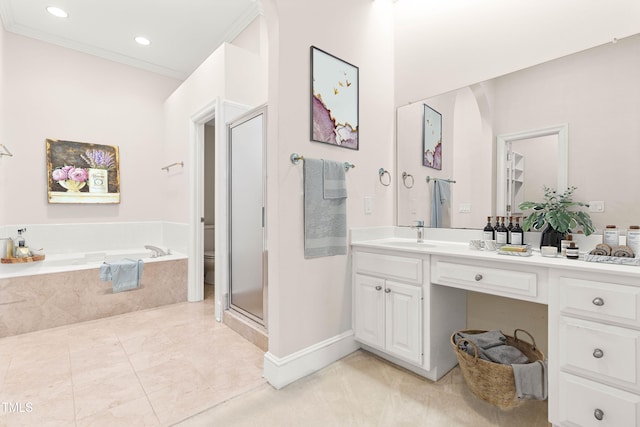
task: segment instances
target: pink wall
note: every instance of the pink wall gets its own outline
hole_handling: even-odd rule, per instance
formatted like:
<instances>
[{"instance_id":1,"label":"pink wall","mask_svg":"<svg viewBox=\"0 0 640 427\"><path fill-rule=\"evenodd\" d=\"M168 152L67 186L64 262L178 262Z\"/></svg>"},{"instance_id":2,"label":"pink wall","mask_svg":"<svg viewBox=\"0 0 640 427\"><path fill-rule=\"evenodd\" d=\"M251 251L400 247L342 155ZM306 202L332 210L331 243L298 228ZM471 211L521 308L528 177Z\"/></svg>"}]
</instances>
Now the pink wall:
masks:
<instances>
[{"instance_id":1,"label":"pink wall","mask_svg":"<svg viewBox=\"0 0 640 427\"><path fill-rule=\"evenodd\" d=\"M266 102L265 72L259 56L230 44L223 44L194 71L166 101L164 105L164 148L163 161L168 164L178 161L185 161L184 168L174 170L163 178L165 190L163 208L163 216L164 220L188 223L191 204L189 199L190 171L192 167L189 163L189 152L191 116L219 97L223 99L250 106L255 106Z\"/></svg>"},{"instance_id":2,"label":"pink wall","mask_svg":"<svg viewBox=\"0 0 640 427\"><path fill-rule=\"evenodd\" d=\"M2 223L9 224L157 220L163 220L162 194L166 188L158 179L163 160L163 104L166 98L180 83L176 80L25 37L3 32L2 65L2 142L12 149L14 157L3 159L0 173L4 180L14 184L2 186ZM64 205L47 203L46 138L114 145L119 145L121 182L121 203L114 205Z\"/></svg>"},{"instance_id":3,"label":"pink wall","mask_svg":"<svg viewBox=\"0 0 640 427\"><path fill-rule=\"evenodd\" d=\"M5 43L4 41L5 33L2 22L0 20L0 94L4 93L5 82L4 73L4 47ZM6 144L6 140L4 132L4 125L5 121L2 119L4 116L4 97L0 96L0 144ZM5 224L5 211L7 210L6 191L0 191L0 224ZM0 156L0 188L7 188L7 182L5 178L6 175L4 171L7 160L7 156Z\"/></svg>"},{"instance_id":4,"label":"pink wall","mask_svg":"<svg viewBox=\"0 0 640 427\"><path fill-rule=\"evenodd\" d=\"M458 0L447 2L430 2L422 0L403 0L396 3L395 34L395 106L404 105L408 102L429 97L605 43L637 33L640 2L627 1L605 2L597 0L541 0L534 2L512 2L501 0Z\"/></svg>"},{"instance_id":5,"label":"pink wall","mask_svg":"<svg viewBox=\"0 0 640 427\"><path fill-rule=\"evenodd\" d=\"M265 0L265 14L269 27L269 108L268 167L270 175L268 185L269 305L269 352L280 357L351 330L351 280L348 256L337 256L306 260L303 255L303 167L290 163L289 156L294 151L310 158L321 158L353 162L357 167L347 173L347 215L348 227L392 224L394 208L393 186L383 187L378 180L378 168L383 167L394 172L393 135L393 59L392 4L385 2L329 0L321 3L309 0ZM316 46L358 67L360 78L360 150L356 151L309 141L310 113L310 45ZM364 215L363 196L374 196L374 212L370 215Z\"/></svg>"}]
</instances>

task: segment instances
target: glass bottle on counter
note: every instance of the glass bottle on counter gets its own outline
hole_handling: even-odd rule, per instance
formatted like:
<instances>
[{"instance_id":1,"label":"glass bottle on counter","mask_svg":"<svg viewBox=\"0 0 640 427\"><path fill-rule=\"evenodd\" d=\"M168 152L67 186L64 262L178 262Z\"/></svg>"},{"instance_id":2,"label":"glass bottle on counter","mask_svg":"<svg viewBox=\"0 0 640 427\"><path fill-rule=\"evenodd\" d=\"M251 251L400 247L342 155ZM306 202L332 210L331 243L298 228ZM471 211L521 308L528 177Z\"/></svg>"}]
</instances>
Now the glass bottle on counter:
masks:
<instances>
[{"instance_id":1,"label":"glass bottle on counter","mask_svg":"<svg viewBox=\"0 0 640 427\"><path fill-rule=\"evenodd\" d=\"M519 217L515 217L515 224L512 229L510 234L511 238L510 243L516 245L522 245L524 241L523 236L524 236L524 232L519 223Z\"/></svg>"},{"instance_id":2,"label":"glass bottle on counter","mask_svg":"<svg viewBox=\"0 0 640 427\"><path fill-rule=\"evenodd\" d=\"M608 245L612 247L612 248L619 245L619 231L615 225L607 225L603 232L603 243Z\"/></svg>"},{"instance_id":3,"label":"glass bottle on counter","mask_svg":"<svg viewBox=\"0 0 640 427\"><path fill-rule=\"evenodd\" d=\"M483 240L495 240L495 231L492 225L491 224L491 216L487 216L487 223L483 230Z\"/></svg>"},{"instance_id":4,"label":"glass bottle on counter","mask_svg":"<svg viewBox=\"0 0 640 427\"><path fill-rule=\"evenodd\" d=\"M501 221L496 232L496 244L499 246L507 244L508 238L508 231L504 223L504 217L501 217Z\"/></svg>"},{"instance_id":5,"label":"glass bottle on counter","mask_svg":"<svg viewBox=\"0 0 640 427\"><path fill-rule=\"evenodd\" d=\"M511 233L514 226L513 223L513 217L511 216L508 217L509 220L507 228L508 232L507 237L507 243L512 243Z\"/></svg>"},{"instance_id":6,"label":"glass bottle on counter","mask_svg":"<svg viewBox=\"0 0 640 427\"><path fill-rule=\"evenodd\" d=\"M630 247L634 252L634 256L639 259L640 255L640 226L636 225L631 225L627 231L626 245Z\"/></svg>"}]
</instances>

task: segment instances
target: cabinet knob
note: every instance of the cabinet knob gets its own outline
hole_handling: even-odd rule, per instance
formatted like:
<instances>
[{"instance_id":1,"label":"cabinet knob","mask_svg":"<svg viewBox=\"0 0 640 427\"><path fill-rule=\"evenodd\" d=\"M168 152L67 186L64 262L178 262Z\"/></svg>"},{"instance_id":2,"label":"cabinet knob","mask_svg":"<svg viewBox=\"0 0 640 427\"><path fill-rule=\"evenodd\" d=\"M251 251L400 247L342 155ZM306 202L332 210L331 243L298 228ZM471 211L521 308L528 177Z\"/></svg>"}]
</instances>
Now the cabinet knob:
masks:
<instances>
[{"instance_id":1,"label":"cabinet knob","mask_svg":"<svg viewBox=\"0 0 640 427\"><path fill-rule=\"evenodd\" d=\"M604 416L604 412L600 409L595 409L594 412L594 416L598 421L603 420Z\"/></svg>"},{"instance_id":2,"label":"cabinet knob","mask_svg":"<svg viewBox=\"0 0 640 427\"><path fill-rule=\"evenodd\" d=\"M374 287L376 288L375 289L378 291L380 291L382 288L382 286L378 285Z\"/></svg>"},{"instance_id":3,"label":"cabinet knob","mask_svg":"<svg viewBox=\"0 0 640 427\"><path fill-rule=\"evenodd\" d=\"M478 281L479 281L483 279L483 276L480 274L476 274L475 276L475 280Z\"/></svg>"},{"instance_id":4,"label":"cabinet knob","mask_svg":"<svg viewBox=\"0 0 640 427\"><path fill-rule=\"evenodd\" d=\"M391 289L389 288L385 288L385 293L390 293L391 291Z\"/></svg>"},{"instance_id":5,"label":"cabinet knob","mask_svg":"<svg viewBox=\"0 0 640 427\"><path fill-rule=\"evenodd\" d=\"M598 297L597 297L593 299L592 303L597 306L603 306L604 304L604 300L602 298Z\"/></svg>"},{"instance_id":6,"label":"cabinet knob","mask_svg":"<svg viewBox=\"0 0 640 427\"><path fill-rule=\"evenodd\" d=\"M598 359L603 357L604 355L604 353L602 349L596 348L593 352L593 357Z\"/></svg>"}]
</instances>

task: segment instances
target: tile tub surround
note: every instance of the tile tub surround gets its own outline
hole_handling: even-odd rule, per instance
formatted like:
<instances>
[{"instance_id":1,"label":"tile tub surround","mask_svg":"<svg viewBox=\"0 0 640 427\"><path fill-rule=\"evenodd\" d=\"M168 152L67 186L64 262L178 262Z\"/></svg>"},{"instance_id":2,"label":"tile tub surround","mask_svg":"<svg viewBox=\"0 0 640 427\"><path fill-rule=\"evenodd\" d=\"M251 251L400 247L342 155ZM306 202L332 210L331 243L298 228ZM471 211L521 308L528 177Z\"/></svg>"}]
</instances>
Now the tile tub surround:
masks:
<instances>
[{"instance_id":1,"label":"tile tub surround","mask_svg":"<svg viewBox=\"0 0 640 427\"><path fill-rule=\"evenodd\" d=\"M159 262L145 263L141 287L139 289L113 294L111 282L102 282L99 277L99 268L0 279L0 338L89 320L102 318L133 311L186 301L187 297L187 259L179 259Z\"/></svg>"}]
</instances>

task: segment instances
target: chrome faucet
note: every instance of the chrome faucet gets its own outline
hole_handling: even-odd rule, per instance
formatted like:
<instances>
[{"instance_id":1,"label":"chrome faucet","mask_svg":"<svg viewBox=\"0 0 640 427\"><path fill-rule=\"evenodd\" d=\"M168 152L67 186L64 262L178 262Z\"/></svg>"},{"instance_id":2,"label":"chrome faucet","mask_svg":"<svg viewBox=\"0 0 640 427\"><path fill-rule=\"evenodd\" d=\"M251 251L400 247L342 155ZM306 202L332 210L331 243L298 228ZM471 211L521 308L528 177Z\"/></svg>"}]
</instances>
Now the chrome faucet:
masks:
<instances>
[{"instance_id":1,"label":"chrome faucet","mask_svg":"<svg viewBox=\"0 0 640 427\"><path fill-rule=\"evenodd\" d=\"M148 249L153 251L154 252L152 256L152 258L168 255L169 254L162 249L158 247L150 245L145 245L145 249Z\"/></svg>"},{"instance_id":2,"label":"chrome faucet","mask_svg":"<svg viewBox=\"0 0 640 427\"><path fill-rule=\"evenodd\" d=\"M417 220L416 222L416 226L411 228L416 228L417 232L417 243L421 243L423 242L424 228L424 221L422 220Z\"/></svg>"}]
</instances>

